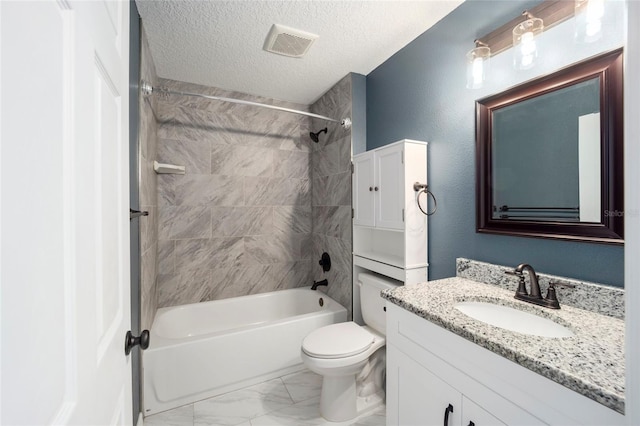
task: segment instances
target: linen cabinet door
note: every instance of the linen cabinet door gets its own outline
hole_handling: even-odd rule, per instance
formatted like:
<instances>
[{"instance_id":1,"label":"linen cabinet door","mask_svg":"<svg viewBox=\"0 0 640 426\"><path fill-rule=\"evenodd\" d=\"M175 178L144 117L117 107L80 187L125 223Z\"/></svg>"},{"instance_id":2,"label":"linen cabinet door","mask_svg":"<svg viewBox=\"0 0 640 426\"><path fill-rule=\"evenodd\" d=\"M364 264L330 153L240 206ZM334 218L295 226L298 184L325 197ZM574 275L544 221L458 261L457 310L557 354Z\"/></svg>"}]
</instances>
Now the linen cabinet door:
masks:
<instances>
[{"instance_id":1,"label":"linen cabinet door","mask_svg":"<svg viewBox=\"0 0 640 426\"><path fill-rule=\"evenodd\" d=\"M460 426L462 410L462 394L450 386L394 346L389 346L387 350L387 424L400 426L421 425L431 425Z\"/></svg>"},{"instance_id":2,"label":"linen cabinet door","mask_svg":"<svg viewBox=\"0 0 640 426\"><path fill-rule=\"evenodd\" d=\"M352 179L354 219L353 222L356 225L375 227L375 212L374 203L376 190L374 191L375 184L374 169L374 152L367 152L353 158L354 170Z\"/></svg>"},{"instance_id":3,"label":"linen cabinet door","mask_svg":"<svg viewBox=\"0 0 640 426\"><path fill-rule=\"evenodd\" d=\"M379 149L376 153L375 167L376 171L376 184L373 188L377 198L376 201L375 217L376 227L392 229L404 230L404 204L405 200L404 181L404 167L403 160L404 145L401 144Z\"/></svg>"}]
</instances>

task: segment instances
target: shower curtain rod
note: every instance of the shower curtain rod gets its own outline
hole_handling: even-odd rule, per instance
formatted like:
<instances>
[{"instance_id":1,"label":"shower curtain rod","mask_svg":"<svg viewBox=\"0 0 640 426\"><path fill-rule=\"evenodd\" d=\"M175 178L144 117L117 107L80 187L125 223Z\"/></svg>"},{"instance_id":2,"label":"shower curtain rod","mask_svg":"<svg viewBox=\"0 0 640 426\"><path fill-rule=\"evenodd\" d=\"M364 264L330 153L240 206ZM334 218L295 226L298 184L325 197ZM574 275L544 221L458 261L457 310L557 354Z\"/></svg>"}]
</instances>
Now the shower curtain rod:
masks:
<instances>
[{"instance_id":1,"label":"shower curtain rod","mask_svg":"<svg viewBox=\"0 0 640 426\"><path fill-rule=\"evenodd\" d=\"M208 95L188 92L170 90L160 87L155 87L143 80L140 86L143 94L148 96L149 95L157 94L161 96L170 94L173 95L196 97L226 102L265 108L302 115L338 123L346 129L350 129L351 125L351 119L347 117L340 120L317 114L281 107L271 105L248 101L231 98Z\"/></svg>"}]
</instances>

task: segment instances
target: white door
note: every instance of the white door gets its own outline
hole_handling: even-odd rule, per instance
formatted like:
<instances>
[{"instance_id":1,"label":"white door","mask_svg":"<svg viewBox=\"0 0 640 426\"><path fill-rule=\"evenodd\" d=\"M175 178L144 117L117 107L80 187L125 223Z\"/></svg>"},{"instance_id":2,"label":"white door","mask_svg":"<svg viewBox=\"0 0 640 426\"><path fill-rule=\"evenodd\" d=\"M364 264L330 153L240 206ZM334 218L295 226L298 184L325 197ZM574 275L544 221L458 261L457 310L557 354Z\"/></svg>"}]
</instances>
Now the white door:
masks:
<instances>
[{"instance_id":1,"label":"white door","mask_svg":"<svg viewBox=\"0 0 640 426\"><path fill-rule=\"evenodd\" d=\"M130 324L128 194L128 86L129 4L124 1L4 1L0 2L1 62L0 216L1 246L0 259L2 316L1 320L2 424L131 424L131 365L124 353L124 336Z\"/></svg>"},{"instance_id":2,"label":"white door","mask_svg":"<svg viewBox=\"0 0 640 426\"><path fill-rule=\"evenodd\" d=\"M376 186L379 190L375 193L377 197L375 222L377 227L404 230L404 213L403 211L405 198L404 183L403 144L398 144L389 147L380 149L376 151L376 159L375 163L376 171Z\"/></svg>"},{"instance_id":3,"label":"white door","mask_svg":"<svg viewBox=\"0 0 640 426\"><path fill-rule=\"evenodd\" d=\"M373 151L361 154L353 158L354 167L353 182L353 190L354 225L374 226L374 166L374 153Z\"/></svg>"}]
</instances>

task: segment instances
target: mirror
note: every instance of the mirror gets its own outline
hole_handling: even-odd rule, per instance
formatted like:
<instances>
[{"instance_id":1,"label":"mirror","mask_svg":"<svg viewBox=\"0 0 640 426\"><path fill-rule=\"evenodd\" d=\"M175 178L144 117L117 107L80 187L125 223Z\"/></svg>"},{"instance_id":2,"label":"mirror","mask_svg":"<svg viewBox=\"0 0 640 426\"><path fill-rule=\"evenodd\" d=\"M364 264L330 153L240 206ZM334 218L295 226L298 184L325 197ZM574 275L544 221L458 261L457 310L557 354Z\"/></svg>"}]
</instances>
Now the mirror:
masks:
<instances>
[{"instance_id":1,"label":"mirror","mask_svg":"<svg viewBox=\"0 0 640 426\"><path fill-rule=\"evenodd\" d=\"M623 244L624 215L623 186L623 147L622 48L582 62L541 78L530 81L501 93L476 101L476 158L477 232L585 241L612 244Z\"/></svg>"}]
</instances>

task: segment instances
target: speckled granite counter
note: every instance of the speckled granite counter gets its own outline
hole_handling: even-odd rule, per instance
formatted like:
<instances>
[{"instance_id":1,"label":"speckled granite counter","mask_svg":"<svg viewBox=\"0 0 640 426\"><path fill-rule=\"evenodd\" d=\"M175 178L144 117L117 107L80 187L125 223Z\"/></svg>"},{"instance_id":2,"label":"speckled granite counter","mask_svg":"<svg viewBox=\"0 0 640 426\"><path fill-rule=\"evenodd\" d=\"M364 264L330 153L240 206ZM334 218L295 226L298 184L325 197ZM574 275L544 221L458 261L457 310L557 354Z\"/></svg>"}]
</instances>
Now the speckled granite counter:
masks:
<instances>
[{"instance_id":1,"label":"speckled granite counter","mask_svg":"<svg viewBox=\"0 0 640 426\"><path fill-rule=\"evenodd\" d=\"M495 286L457 277L383 291L382 296L391 302L522 366L619 412L624 414L624 385L625 381L624 358L624 321L611 317L565 305L558 311L515 300L513 292ZM453 307L461 301L485 301L512 307L550 319L569 328L575 333L575 337L549 338L521 334L490 325L467 316Z\"/></svg>"}]
</instances>

